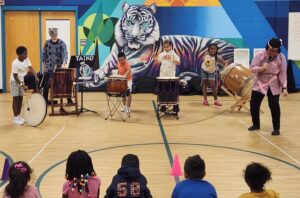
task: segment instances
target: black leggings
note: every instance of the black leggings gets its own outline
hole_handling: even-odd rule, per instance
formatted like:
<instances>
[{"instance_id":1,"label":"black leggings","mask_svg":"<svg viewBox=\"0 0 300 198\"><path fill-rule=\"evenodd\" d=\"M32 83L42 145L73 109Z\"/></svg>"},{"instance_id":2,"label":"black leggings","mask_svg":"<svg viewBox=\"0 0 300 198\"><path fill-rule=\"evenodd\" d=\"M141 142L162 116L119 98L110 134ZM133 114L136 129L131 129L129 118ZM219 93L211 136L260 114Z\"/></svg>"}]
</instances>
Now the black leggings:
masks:
<instances>
[{"instance_id":1,"label":"black leggings","mask_svg":"<svg viewBox=\"0 0 300 198\"><path fill-rule=\"evenodd\" d=\"M48 96L50 84L51 74L52 76L53 72L45 72L44 75L45 75L44 78L44 83L43 96L46 102L48 102Z\"/></svg>"},{"instance_id":2,"label":"black leggings","mask_svg":"<svg viewBox=\"0 0 300 198\"><path fill-rule=\"evenodd\" d=\"M273 95L269 87L267 94L269 107L271 111L273 127L274 130L279 130L280 128L280 112L279 99L280 95ZM260 127L260 114L259 110L260 110L261 103L265 95L261 94L261 93L256 91L252 91L250 105L252 120L253 125L257 127Z\"/></svg>"}]
</instances>

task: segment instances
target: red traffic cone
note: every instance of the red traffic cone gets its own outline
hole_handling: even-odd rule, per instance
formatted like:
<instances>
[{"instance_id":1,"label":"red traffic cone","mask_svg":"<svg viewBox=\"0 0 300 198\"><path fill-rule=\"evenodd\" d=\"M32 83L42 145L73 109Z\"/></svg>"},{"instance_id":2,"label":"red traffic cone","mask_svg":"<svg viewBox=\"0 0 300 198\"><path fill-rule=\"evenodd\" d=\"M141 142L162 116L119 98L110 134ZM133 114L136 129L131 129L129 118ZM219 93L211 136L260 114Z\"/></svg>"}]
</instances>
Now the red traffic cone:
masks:
<instances>
[{"instance_id":1,"label":"red traffic cone","mask_svg":"<svg viewBox=\"0 0 300 198\"><path fill-rule=\"evenodd\" d=\"M179 159L178 155L175 155L172 167L171 174L173 176L178 176L176 177L181 176L182 176L182 172L180 166Z\"/></svg>"}]
</instances>

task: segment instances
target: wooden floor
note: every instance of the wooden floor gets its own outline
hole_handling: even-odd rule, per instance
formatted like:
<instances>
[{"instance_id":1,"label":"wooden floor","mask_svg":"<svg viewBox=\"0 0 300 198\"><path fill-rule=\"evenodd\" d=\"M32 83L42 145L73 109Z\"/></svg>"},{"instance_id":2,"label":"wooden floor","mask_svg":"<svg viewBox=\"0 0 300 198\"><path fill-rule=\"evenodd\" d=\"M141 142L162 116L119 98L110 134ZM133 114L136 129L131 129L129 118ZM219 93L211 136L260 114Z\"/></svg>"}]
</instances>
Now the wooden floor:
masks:
<instances>
[{"instance_id":1,"label":"wooden floor","mask_svg":"<svg viewBox=\"0 0 300 198\"><path fill-rule=\"evenodd\" d=\"M84 107L98 112L97 114L89 112L83 113L78 117L74 116L68 116L46 117L45 121L38 127L12 125L11 95L7 94L0 94L0 172L5 158L10 157L13 161L22 160L29 162L34 170L32 181L40 190L43 198L61 197L61 191L64 180L65 160L72 151L79 149L87 150L92 157L95 169L102 182L100 196L103 197L107 188L120 165L123 154L132 153L139 155L142 173L147 177L150 190L155 198L169 198L176 183L174 177L170 176L171 165L174 155L178 154L182 168L187 156L199 154L203 157L207 165L207 173L205 179L211 182L216 188L219 197L226 198L233 198L249 190L243 179L243 170L247 164L253 161L265 163L273 172L273 181L267 184L267 188L272 188L278 191L283 198L298 198L300 194L300 134L299 130L300 126L300 94L291 94L286 98L281 97L281 135L277 137L270 136L272 128L270 111L266 100L263 101L262 108L264 112L261 116L261 132L248 132L247 129L251 123L251 117L244 109L240 112L229 112L230 107L235 102L232 98L223 96L219 99L223 103L222 107L210 106L206 107L201 104L202 96L180 96L180 120L169 117L156 118L155 110L156 96L152 94L134 94L131 117L125 122L115 119L104 120L107 113L107 101L104 93L85 93ZM0 197L2 194L4 185L0 182L1 187ZM211 103L213 98L209 98Z\"/></svg>"}]
</instances>

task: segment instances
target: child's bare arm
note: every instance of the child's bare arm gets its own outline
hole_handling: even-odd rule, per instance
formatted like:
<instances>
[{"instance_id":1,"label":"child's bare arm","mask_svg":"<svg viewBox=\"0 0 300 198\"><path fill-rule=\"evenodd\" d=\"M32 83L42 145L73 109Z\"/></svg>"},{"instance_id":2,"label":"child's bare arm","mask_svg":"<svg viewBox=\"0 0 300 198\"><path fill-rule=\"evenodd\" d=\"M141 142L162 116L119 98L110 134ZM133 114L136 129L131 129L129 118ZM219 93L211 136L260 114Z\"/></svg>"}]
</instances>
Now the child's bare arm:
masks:
<instances>
[{"instance_id":1,"label":"child's bare arm","mask_svg":"<svg viewBox=\"0 0 300 198\"><path fill-rule=\"evenodd\" d=\"M39 79L33 67L31 66L27 67L29 68L29 72L34 75L36 81L39 81Z\"/></svg>"}]
</instances>

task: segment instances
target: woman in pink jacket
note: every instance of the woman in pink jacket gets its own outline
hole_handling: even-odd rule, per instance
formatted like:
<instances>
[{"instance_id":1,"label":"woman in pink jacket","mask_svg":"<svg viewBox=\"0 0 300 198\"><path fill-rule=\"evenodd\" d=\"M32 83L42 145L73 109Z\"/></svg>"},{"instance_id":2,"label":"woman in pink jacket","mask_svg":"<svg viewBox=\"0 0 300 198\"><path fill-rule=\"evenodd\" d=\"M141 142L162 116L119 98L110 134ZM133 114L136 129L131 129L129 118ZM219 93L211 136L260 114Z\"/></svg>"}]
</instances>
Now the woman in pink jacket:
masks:
<instances>
[{"instance_id":1,"label":"woman in pink jacket","mask_svg":"<svg viewBox=\"0 0 300 198\"><path fill-rule=\"evenodd\" d=\"M252 91L250 106L253 125L247 129L250 131L252 131L260 129L260 123L259 110L263 99L266 94L268 98L269 107L271 111L273 127L272 135L280 135L280 113L279 98L282 91L284 96L288 96L287 89L286 58L281 52L280 48L282 44L281 39L273 38L268 41L265 48L266 50L256 55L253 60L250 67L251 72L255 75L255 82Z\"/></svg>"}]
</instances>

